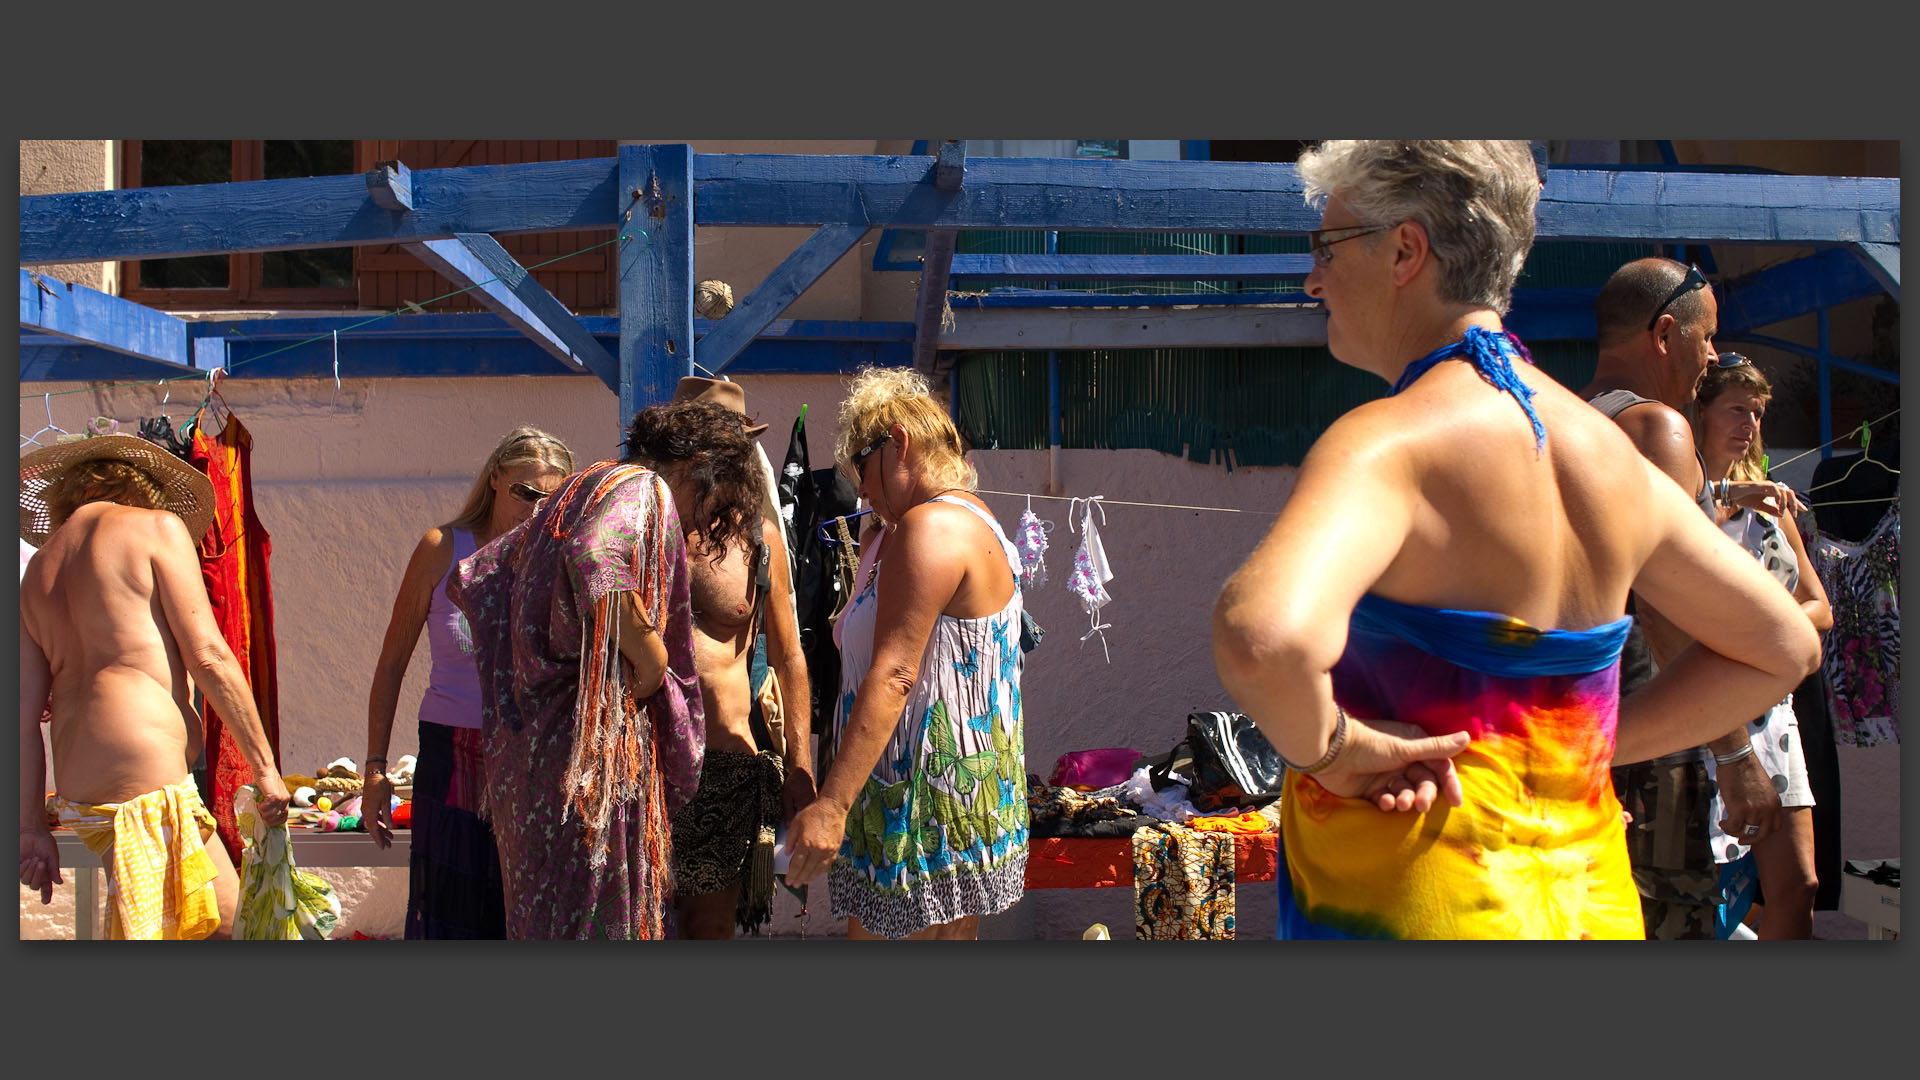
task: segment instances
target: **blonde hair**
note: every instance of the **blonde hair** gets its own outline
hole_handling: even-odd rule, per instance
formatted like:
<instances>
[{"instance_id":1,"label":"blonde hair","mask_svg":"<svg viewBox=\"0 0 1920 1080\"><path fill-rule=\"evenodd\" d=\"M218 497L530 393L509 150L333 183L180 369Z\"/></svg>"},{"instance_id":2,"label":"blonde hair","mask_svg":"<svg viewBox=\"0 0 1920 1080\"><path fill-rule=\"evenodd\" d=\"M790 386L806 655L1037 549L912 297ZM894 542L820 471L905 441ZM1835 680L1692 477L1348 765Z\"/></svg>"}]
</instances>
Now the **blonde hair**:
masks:
<instances>
[{"instance_id":1,"label":"blonde hair","mask_svg":"<svg viewBox=\"0 0 1920 1080\"><path fill-rule=\"evenodd\" d=\"M866 367L858 371L840 407L835 449L836 466L850 477L858 478L850 457L898 423L905 431L915 450L917 467L923 478L941 487L973 490L977 485L977 473L966 457L961 438L949 415L934 398L927 379L914 369Z\"/></svg>"},{"instance_id":2,"label":"blonde hair","mask_svg":"<svg viewBox=\"0 0 1920 1080\"><path fill-rule=\"evenodd\" d=\"M57 529L77 508L90 502L105 501L141 509L165 509L166 505L163 489L147 472L126 462L112 459L96 459L77 463L68 468L49 484L40 497L47 507L52 528Z\"/></svg>"},{"instance_id":3,"label":"blonde hair","mask_svg":"<svg viewBox=\"0 0 1920 1080\"><path fill-rule=\"evenodd\" d=\"M494 448L481 469L458 515L449 523L450 527L474 531L487 525L491 519L496 495L491 482L501 469L529 462L538 463L567 475L575 471L572 452L557 438L534 427L522 425L515 428Z\"/></svg>"},{"instance_id":4,"label":"blonde hair","mask_svg":"<svg viewBox=\"0 0 1920 1080\"><path fill-rule=\"evenodd\" d=\"M1764 402L1771 402L1771 384L1752 362L1725 368L1710 367L1702 379L1691 407L1691 421L1696 443L1702 442L1705 436L1704 421L1705 412L1712 402L1729 390L1739 388L1755 394ZM1728 475L1732 479L1742 481L1765 481L1767 477L1763 462L1765 455L1761 428L1756 428L1754 438L1743 455L1731 464Z\"/></svg>"}]
</instances>

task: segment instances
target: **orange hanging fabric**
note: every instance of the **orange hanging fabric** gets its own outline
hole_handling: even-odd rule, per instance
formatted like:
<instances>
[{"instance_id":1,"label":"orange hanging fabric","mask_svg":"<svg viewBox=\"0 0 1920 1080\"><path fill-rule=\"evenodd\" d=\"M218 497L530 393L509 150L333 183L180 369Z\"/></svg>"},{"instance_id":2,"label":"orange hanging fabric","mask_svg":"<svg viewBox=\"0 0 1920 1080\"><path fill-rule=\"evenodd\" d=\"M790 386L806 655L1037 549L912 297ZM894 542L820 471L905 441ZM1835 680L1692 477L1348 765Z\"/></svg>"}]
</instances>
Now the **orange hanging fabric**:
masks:
<instances>
[{"instance_id":1,"label":"orange hanging fabric","mask_svg":"<svg viewBox=\"0 0 1920 1080\"><path fill-rule=\"evenodd\" d=\"M217 437L195 426L188 461L210 477L216 494L216 519L200 542L201 568L215 622L246 674L271 749L278 763L277 676L269 570L271 542L255 511L251 489L251 434L231 412ZM235 819L234 794L254 778L223 718L207 702L203 707L205 743L213 813L223 842L237 866L242 854L242 839Z\"/></svg>"}]
</instances>

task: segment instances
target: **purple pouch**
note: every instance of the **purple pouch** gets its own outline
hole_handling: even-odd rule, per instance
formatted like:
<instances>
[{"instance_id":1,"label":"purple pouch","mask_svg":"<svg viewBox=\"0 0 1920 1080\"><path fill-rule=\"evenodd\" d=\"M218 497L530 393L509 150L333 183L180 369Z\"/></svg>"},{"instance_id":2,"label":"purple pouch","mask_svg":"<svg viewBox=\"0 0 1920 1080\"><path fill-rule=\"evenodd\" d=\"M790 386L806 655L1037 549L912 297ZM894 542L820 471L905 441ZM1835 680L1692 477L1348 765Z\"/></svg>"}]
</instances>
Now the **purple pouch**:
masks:
<instances>
[{"instance_id":1,"label":"purple pouch","mask_svg":"<svg viewBox=\"0 0 1920 1080\"><path fill-rule=\"evenodd\" d=\"M1129 779L1142 756L1138 751L1128 748L1106 748L1070 752L1060 756L1049 780L1049 785L1090 789L1106 788L1123 783Z\"/></svg>"}]
</instances>

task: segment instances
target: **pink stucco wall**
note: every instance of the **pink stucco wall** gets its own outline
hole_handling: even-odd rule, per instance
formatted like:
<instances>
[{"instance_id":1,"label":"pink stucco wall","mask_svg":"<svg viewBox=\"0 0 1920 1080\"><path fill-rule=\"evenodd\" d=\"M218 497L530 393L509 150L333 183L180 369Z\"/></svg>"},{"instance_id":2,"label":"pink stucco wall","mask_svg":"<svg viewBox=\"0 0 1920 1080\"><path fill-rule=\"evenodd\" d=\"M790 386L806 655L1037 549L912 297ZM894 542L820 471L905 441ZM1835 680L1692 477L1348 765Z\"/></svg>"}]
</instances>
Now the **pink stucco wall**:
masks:
<instances>
[{"instance_id":1,"label":"pink stucco wall","mask_svg":"<svg viewBox=\"0 0 1920 1080\"><path fill-rule=\"evenodd\" d=\"M257 509L271 537L284 768L309 772L339 755L362 756L369 680L398 582L419 533L451 516L480 462L501 433L523 421L554 431L586 461L617 454L616 403L610 391L587 377L349 380L228 381L222 393L253 434ZM1064 751L1114 745L1161 753L1179 737L1188 711L1230 706L1214 674L1208 643L1208 617L1219 586L1263 535L1294 480L1289 468L1223 470L1148 451L1063 451L1061 477L1067 495L1240 509L1235 513L1111 506L1100 529L1115 575L1105 610L1110 663L1096 641L1080 644L1089 617L1063 587L1075 543L1064 502L1035 499L1035 512L1057 524L1048 556L1050 582L1029 597L1030 608L1049 634L1029 660L1024 686L1029 771L1045 775ZM1843 751L1848 857L1877 858L1898 853L1898 747ZM832 426L843 384L837 377L742 376L750 411L772 426L761 441L777 463L801 404L809 405L809 445L816 468L830 462ZM1033 892L1011 912L984 922L985 937L1070 938L1097 920L1126 935L1131 891L1113 890ZM323 871L339 888L347 911L341 932L398 935L405 901L404 870ZM136 420L159 404L159 389L140 385L52 398L55 420L74 431L93 414ZM982 488L1010 492L1044 492L1049 461L1043 451L977 451ZM49 909L22 891L22 937L68 937L73 932L70 885ZM390 757L415 750L412 722L424 685L427 656L422 642L404 686ZM1241 937L1272 936L1274 888L1243 886L1239 895ZM783 895L774 933L835 934L818 902L807 918ZM987 495L1004 526L1014 526L1026 500ZM42 424L42 398L21 400L21 425L30 432ZM23 394L74 389L73 385L33 384ZM1850 921L1833 914L1822 924L1846 933Z\"/></svg>"}]
</instances>

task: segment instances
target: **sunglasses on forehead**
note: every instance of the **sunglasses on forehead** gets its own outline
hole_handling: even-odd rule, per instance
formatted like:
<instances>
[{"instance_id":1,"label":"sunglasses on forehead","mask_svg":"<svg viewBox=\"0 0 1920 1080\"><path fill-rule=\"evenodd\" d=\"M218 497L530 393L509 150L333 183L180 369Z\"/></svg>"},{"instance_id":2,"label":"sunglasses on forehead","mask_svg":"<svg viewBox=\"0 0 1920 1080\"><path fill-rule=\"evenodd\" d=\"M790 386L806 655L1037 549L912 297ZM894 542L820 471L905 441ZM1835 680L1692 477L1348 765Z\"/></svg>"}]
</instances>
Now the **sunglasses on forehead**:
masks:
<instances>
[{"instance_id":1,"label":"sunglasses on forehead","mask_svg":"<svg viewBox=\"0 0 1920 1080\"><path fill-rule=\"evenodd\" d=\"M1726 352L1718 354L1714 367L1721 369L1726 369L1745 365L1749 365L1753 362L1744 355L1734 352Z\"/></svg>"},{"instance_id":2,"label":"sunglasses on forehead","mask_svg":"<svg viewBox=\"0 0 1920 1080\"><path fill-rule=\"evenodd\" d=\"M1647 330L1652 331L1655 327L1659 318L1674 302L1690 292L1707 287L1708 283L1697 266L1691 265L1684 280L1678 284L1655 311L1647 324Z\"/></svg>"}]
</instances>

